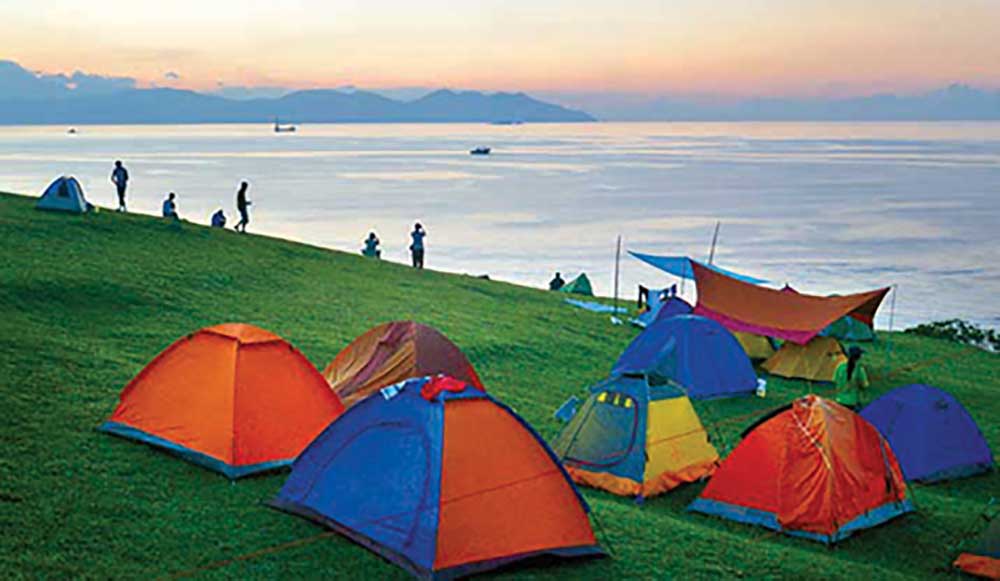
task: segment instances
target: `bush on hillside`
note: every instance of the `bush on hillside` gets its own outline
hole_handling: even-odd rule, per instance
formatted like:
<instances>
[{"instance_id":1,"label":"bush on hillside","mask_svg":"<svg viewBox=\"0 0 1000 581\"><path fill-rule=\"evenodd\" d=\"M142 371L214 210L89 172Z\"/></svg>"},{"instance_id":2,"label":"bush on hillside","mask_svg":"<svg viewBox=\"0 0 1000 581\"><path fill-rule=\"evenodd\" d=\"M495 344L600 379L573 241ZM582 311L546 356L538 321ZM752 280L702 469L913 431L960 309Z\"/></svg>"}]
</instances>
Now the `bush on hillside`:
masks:
<instances>
[{"instance_id":1,"label":"bush on hillside","mask_svg":"<svg viewBox=\"0 0 1000 581\"><path fill-rule=\"evenodd\" d=\"M985 329L969 322L958 319L947 320L921 324L907 329L903 332L912 334L948 340L985 349L994 352L1000 352L1000 333L992 329Z\"/></svg>"}]
</instances>

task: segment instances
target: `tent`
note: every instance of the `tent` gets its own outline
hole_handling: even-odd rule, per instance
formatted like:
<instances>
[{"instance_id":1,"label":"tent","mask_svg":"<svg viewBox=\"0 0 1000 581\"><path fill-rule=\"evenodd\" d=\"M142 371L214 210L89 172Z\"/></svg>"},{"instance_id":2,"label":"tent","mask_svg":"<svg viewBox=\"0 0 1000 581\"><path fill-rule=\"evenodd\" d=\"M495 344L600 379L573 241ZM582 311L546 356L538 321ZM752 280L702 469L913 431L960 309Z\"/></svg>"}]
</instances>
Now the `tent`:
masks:
<instances>
[{"instance_id":1,"label":"tent","mask_svg":"<svg viewBox=\"0 0 1000 581\"><path fill-rule=\"evenodd\" d=\"M973 550L961 553L953 565L968 574L990 579L1000 579L1000 518L994 516Z\"/></svg>"},{"instance_id":2,"label":"tent","mask_svg":"<svg viewBox=\"0 0 1000 581\"><path fill-rule=\"evenodd\" d=\"M343 411L343 405L311 363L288 343L268 331L246 324L224 324L202 329L175 342L150 362L121 392L119 405L100 430L161 448L194 463L220 472L232 479L290 464L305 446Z\"/></svg>"},{"instance_id":3,"label":"tent","mask_svg":"<svg viewBox=\"0 0 1000 581\"><path fill-rule=\"evenodd\" d=\"M592 286L589 279L585 273L582 273L574 279L563 286L558 290L561 292L584 295L589 296L593 296Z\"/></svg>"},{"instance_id":4,"label":"tent","mask_svg":"<svg viewBox=\"0 0 1000 581\"><path fill-rule=\"evenodd\" d=\"M330 527L422 579L449 579L499 567L509 563L542 554L568 557L603 554L588 521L588 507L550 449L535 431L510 409L473 386L448 376L412 379L387 388L351 408L310 444L293 466L291 474L271 505Z\"/></svg>"},{"instance_id":5,"label":"tent","mask_svg":"<svg viewBox=\"0 0 1000 581\"><path fill-rule=\"evenodd\" d=\"M719 324L706 318L693 315L677 315L654 323L637 336L621 355L612 369L612 375L635 374L649 375L653 383L672 381L684 389L692 399L704 399L754 393L757 386L757 379L750 361L732 334Z\"/></svg>"},{"instance_id":6,"label":"tent","mask_svg":"<svg viewBox=\"0 0 1000 581\"><path fill-rule=\"evenodd\" d=\"M692 264L696 264L714 271L751 284L765 284L766 280L736 273L732 271L698 261L686 256L659 256L629 251L632 256L660 270L681 278L695 279Z\"/></svg>"},{"instance_id":7,"label":"tent","mask_svg":"<svg viewBox=\"0 0 1000 581\"><path fill-rule=\"evenodd\" d=\"M76 213L84 213L92 208L85 198L83 189L75 177L61 176L49 185L39 199L36 205L36 209L45 210L62 211Z\"/></svg>"},{"instance_id":8,"label":"tent","mask_svg":"<svg viewBox=\"0 0 1000 581\"><path fill-rule=\"evenodd\" d=\"M744 351L751 360L763 360L772 357L776 352L775 346L768 337L739 331L732 333Z\"/></svg>"},{"instance_id":9,"label":"tent","mask_svg":"<svg viewBox=\"0 0 1000 581\"><path fill-rule=\"evenodd\" d=\"M748 429L740 443L722 463L699 497L690 505L689 510L765 527L773 530L830 544L843 539L858 531L875 526L912 510L912 505L906 494L905 482L892 450L874 427L849 409L814 395L808 395L775 412Z\"/></svg>"},{"instance_id":10,"label":"tent","mask_svg":"<svg viewBox=\"0 0 1000 581\"><path fill-rule=\"evenodd\" d=\"M773 375L791 378L797 378L813 381L832 382L837 367L847 360L842 347L837 340L827 337L815 337L803 346L792 342L785 342L777 352L761 364L762 369Z\"/></svg>"},{"instance_id":11,"label":"tent","mask_svg":"<svg viewBox=\"0 0 1000 581\"><path fill-rule=\"evenodd\" d=\"M474 368L461 350L444 335L432 327L411 321L397 321L376 326L357 338L340 352L322 373L332 388L348 407L381 388L412 378L443 373L470 383L480 390L484 388Z\"/></svg>"},{"instance_id":12,"label":"tent","mask_svg":"<svg viewBox=\"0 0 1000 581\"><path fill-rule=\"evenodd\" d=\"M719 321L732 331L748 332L804 344L840 318L849 315L869 326L873 325L874 316L889 288L842 296L825 297L771 289L747 283L694 263L692 267L697 285L698 299L694 313Z\"/></svg>"},{"instance_id":13,"label":"tent","mask_svg":"<svg viewBox=\"0 0 1000 581\"><path fill-rule=\"evenodd\" d=\"M867 342L874 341L876 337L873 328L851 315L847 315L832 323L819 334L822 336L826 336L835 338L842 341L863 342Z\"/></svg>"},{"instance_id":14,"label":"tent","mask_svg":"<svg viewBox=\"0 0 1000 581\"><path fill-rule=\"evenodd\" d=\"M668 491L683 483L695 481L712 474L719 457L689 400L682 391L669 385L651 386L644 377L618 375L592 386L590 394L553 444L553 448L576 482L626 496L648 497Z\"/></svg>"},{"instance_id":15,"label":"tent","mask_svg":"<svg viewBox=\"0 0 1000 581\"><path fill-rule=\"evenodd\" d=\"M952 395L932 386L916 384L894 389L873 401L861 411L861 415L878 429L889 443L897 457L906 480L932 482L967 476L992 470L994 466L993 455L980 429L965 408Z\"/></svg>"}]
</instances>

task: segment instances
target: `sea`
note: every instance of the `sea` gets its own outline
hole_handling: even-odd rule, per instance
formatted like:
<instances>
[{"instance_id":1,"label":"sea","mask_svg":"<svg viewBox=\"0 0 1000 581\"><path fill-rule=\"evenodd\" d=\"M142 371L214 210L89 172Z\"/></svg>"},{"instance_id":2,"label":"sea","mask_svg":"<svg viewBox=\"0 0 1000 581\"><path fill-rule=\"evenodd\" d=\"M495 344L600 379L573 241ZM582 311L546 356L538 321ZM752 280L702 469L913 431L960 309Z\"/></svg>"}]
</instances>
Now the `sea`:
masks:
<instances>
[{"instance_id":1,"label":"sea","mask_svg":"<svg viewBox=\"0 0 1000 581\"><path fill-rule=\"evenodd\" d=\"M131 175L128 197L130 211L157 215L167 192L176 192L180 217L203 225L221 207L235 224L234 194L241 179L249 182L252 218L248 231L358 253L369 231L382 239L383 259L408 263L409 232L416 221L426 226L426 267L543 288L557 270L568 280L585 271L600 295L613 296L618 263L618 294L632 302L640 284L657 289L680 281L629 256L627 250L708 260L718 226L713 262L721 267L815 294L842 294L886 286L895 287L878 314L877 327L898 329L933 320L960 318L1000 329L1000 123L783 123L596 123L498 125L480 124L301 124L294 133L275 133L270 125L80 126L71 134L65 126L0 127L0 191L38 195L57 175L76 175L92 204L111 209L117 202L109 177L114 159L123 160ZM690 280L682 285L682 294L694 300L696 290ZM469 155L475 147L491 147L490 155Z\"/></svg>"}]
</instances>

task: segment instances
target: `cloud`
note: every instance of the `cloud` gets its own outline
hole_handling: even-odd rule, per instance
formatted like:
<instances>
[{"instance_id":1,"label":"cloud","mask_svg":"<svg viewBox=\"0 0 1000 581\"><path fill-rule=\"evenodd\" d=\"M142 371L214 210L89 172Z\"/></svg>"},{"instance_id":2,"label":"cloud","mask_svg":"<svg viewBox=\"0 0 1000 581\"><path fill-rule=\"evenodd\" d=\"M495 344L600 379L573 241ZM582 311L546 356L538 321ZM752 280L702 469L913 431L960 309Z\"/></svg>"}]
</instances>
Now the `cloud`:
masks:
<instances>
[{"instance_id":1,"label":"cloud","mask_svg":"<svg viewBox=\"0 0 1000 581\"><path fill-rule=\"evenodd\" d=\"M169 71L163 74L164 78L170 81L175 81L180 80L181 76L181 75L173 71Z\"/></svg>"}]
</instances>

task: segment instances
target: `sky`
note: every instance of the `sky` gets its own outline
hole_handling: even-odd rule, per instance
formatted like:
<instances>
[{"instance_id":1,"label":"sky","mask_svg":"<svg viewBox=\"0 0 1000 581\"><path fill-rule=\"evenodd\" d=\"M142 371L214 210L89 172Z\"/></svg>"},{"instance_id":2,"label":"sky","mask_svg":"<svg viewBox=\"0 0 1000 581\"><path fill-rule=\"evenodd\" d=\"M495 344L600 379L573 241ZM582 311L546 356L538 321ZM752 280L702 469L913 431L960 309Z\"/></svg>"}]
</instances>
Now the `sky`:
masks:
<instances>
[{"instance_id":1,"label":"sky","mask_svg":"<svg viewBox=\"0 0 1000 581\"><path fill-rule=\"evenodd\" d=\"M989 88L1000 88L1000 0L476 0L286 0L281 2L246 0L85 0L3 0L0 4L0 59L15 60L30 70L67 74L79 69L94 74L136 77L141 84L208 90L224 87L261 86L299 88L353 86L376 88L420 86L502 90L733 96L845 96L887 92L918 92L957 82Z\"/></svg>"}]
</instances>

